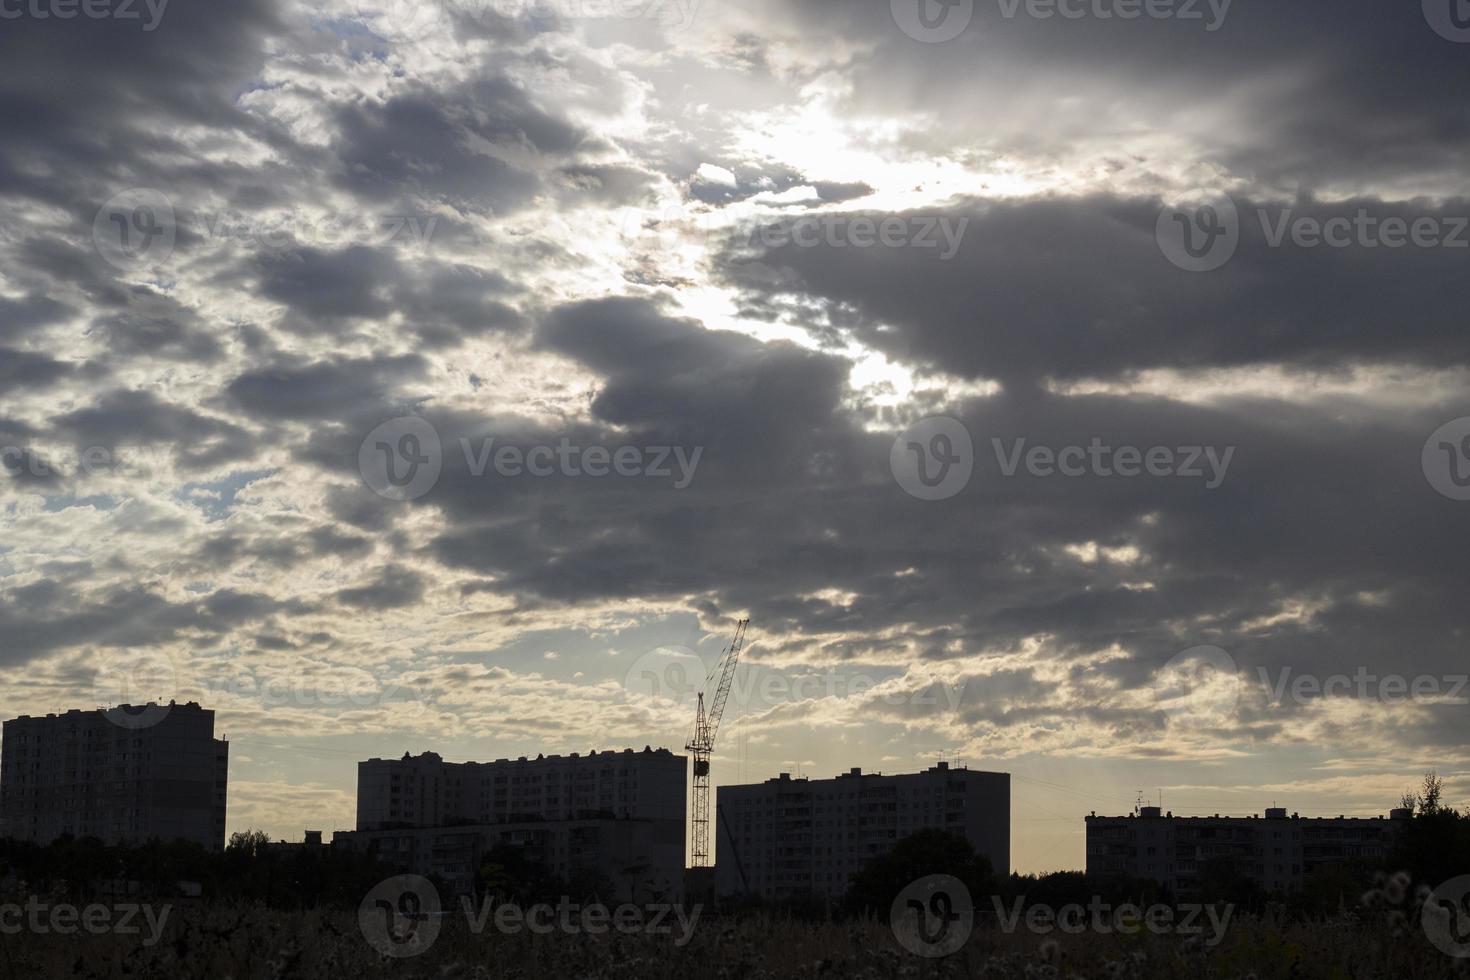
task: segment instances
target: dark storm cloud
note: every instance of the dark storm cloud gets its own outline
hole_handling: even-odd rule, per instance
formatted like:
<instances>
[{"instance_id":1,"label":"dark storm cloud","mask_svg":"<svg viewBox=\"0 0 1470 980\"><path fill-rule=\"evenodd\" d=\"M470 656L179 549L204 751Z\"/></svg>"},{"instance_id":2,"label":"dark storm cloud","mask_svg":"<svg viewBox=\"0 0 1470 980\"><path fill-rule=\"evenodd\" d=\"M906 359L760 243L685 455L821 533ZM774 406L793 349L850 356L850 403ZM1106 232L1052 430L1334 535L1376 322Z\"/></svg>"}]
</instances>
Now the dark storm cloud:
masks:
<instances>
[{"instance_id":1,"label":"dark storm cloud","mask_svg":"<svg viewBox=\"0 0 1470 980\"><path fill-rule=\"evenodd\" d=\"M374 404L391 402L393 392L402 385L424 377L428 363L416 353L407 355L340 359L306 362L286 360L275 365L244 372L227 386L227 396L250 415L263 419L304 421L352 417Z\"/></svg>"},{"instance_id":2,"label":"dark storm cloud","mask_svg":"<svg viewBox=\"0 0 1470 980\"><path fill-rule=\"evenodd\" d=\"M403 312L406 321L424 342L435 347L454 345L465 338L488 332L518 330L523 324L523 317L508 301L518 297L520 288L501 274L464 265L444 265L435 268L418 280L399 289L395 297L395 306Z\"/></svg>"},{"instance_id":3,"label":"dark storm cloud","mask_svg":"<svg viewBox=\"0 0 1470 980\"><path fill-rule=\"evenodd\" d=\"M535 105L525 91L506 78L483 78L452 91L417 89L399 94L381 103L361 103L342 107L337 114L340 137L337 146L343 168L343 184L367 198L395 198L408 191L465 211L483 214L506 213L523 208L543 186L541 175L521 163L522 157L564 159L587 142L588 137L573 125Z\"/></svg>"},{"instance_id":4,"label":"dark storm cloud","mask_svg":"<svg viewBox=\"0 0 1470 980\"><path fill-rule=\"evenodd\" d=\"M126 186L152 183L170 167L158 161L191 156L174 135L180 125L256 130L259 124L234 101L237 93L259 67L263 39L279 27L270 0L171 0L153 31L143 31L141 21L90 17L9 19L0 37L0 61L7 81L0 99L0 128L8 135L0 149L0 194L17 194L82 212L73 194L84 174L89 181L117 178ZM93 214L85 213L86 228Z\"/></svg>"},{"instance_id":5,"label":"dark storm cloud","mask_svg":"<svg viewBox=\"0 0 1470 980\"><path fill-rule=\"evenodd\" d=\"M1233 259L1213 273L1188 273L1167 262L1154 237L1161 201L1098 197L962 204L946 210L896 215L909 223L942 219L964 235L957 254L945 261L940 247L856 247L846 240L728 252L720 270L743 291L748 312L771 317L788 310L820 334L847 334L902 361L959 375L1026 384L1045 378L1113 377L1148 368L1196 369L1274 363L1326 369L1363 362L1400 362L1427 366L1470 363L1470 337L1463 328L1463 310L1470 302L1470 278L1462 274L1470 252L1470 202L1456 201L1436 207L1355 199L1337 203L1237 201L1242 241ZM1287 236L1277 248L1270 243L1282 220L1353 218L1361 211L1376 219L1433 220L1447 235L1457 226L1464 245L1452 247L1300 247ZM834 217L845 227L864 217L876 226L893 215L865 212ZM827 316L810 320L809 305L815 299Z\"/></svg>"},{"instance_id":6,"label":"dark storm cloud","mask_svg":"<svg viewBox=\"0 0 1470 980\"><path fill-rule=\"evenodd\" d=\"M1054 655L1080 655L1117 644L1135 655L1096 668L1126 686L1147 684L1152 670L1186 647L1209 642L1228 648L1244 666L1291 664L1300 670L1390 658L1424 669L1451 667L1469 623L1459 598L1459 563L1470 535L1444 525L1445 506L1419 473L1418 449L1442 408L1389 419L1348 420L1333 402L1312 406L1245 398L1202 407L1134 396L1058 397L1032 389L970 402L959 415L976 438L976 476L956 499L930 504L904 495L887 469L892 435L862 431L861 417L845 411L844 361L702 329L638 300L579 303L549 315L539 342L576 358L605 378L592 412L620 430L567 432L579 445L627 443L630 431L705 447L698 478L683 492L612 479L472 477L455 440L497 434L500 444L553 443L562 434L523 424L519 430L430 413L446 444L444 476L423 503L443 509L453 527L433 544L433 553L454 568L488 575L525 605L709 594L712 614L749 610L774 634L798 638L845 632L852 657L877 654L899 635L936 660L1045 636ZM1227 480L1216 490L1185 480L1003 476L990 437L1053 446L1081 444L1236 447ZM1091 564L1065 550L1090 541L1105 552ZM816 596L828 589L851 595L842 605ZM1295 603L1312 606L1310 617L1292 619Z\"/></svg>"},{"instance_id":7,"label":"dark storm cloud","mask_svg":"<svg viewBox=\"0 0 1470 980\"><path fill-rule=\"evenodd\" d=\"M96 447L114 450L121 447L165 445L170 448L176 461L187 468L205 468L253 456L257 448L256 440L247 430L222 419L201 414L187 407L166 401L147 390L116 390L104 394L87 406L53 417L50 423L80 450Z\"/></svg>"},{"instance_id":8,"label":"dark storm cloud","mask_svg":"<svg viewBox=\"0 0 1470 980\"><path fill-rule=\"evenodd\" d=\"M392 309L387 291L388 281L398 275L396 262L390 250L358 245L335 251L306 247L286 252L267 252L255 257L261 294L285 305L298 316L321 320L385 317Z\"/></svg>"},{"instance_id":9,"label":"dark storm cloud","mask_svg":"<svg viewBox=\"0 0 1470 980\"><path fill-rule=\"evenodd\" d=\"M66 319L74 312L66 305L53 298L37 293L33 293L14 300L0 297L0 341L17 339L46 326Z\"/></svg>"},{"instance_id":10,"label":"dark storm cloud","mask_svg":"<svg viewBox=\"0 0 1470 980\"><path fill-rule=\"evenodd\" d=\"M90 594L52 580L42 580L0 592L0 633L8 639L0 653L0 660L14 667L48 653L74 647L133 648L149 646L199 633L217 637L241 625L262 621L276 615L302 615L311 608L300 601L281 602L261 595L221 590L196 600L173 602L155 589L142 585L113 587Z\"/></svg>"},{"instance_id":11,"label":"dark storm cloud","mask_svg":"<svg viewBox=\"0 0 1470 980\"><path fill-rule=\"evenodd\" d=\"M0 346L0 390L47 387L64 378L73 370L72 366L52 358L48 355Z\"/></svg>"},{"instance_id":12,"label":"dark storm cloud","mask_svg":"<svg viewBox=\"0 0 1470 980\"><path fill-rule=\"evenodd\" d=\"M977 0L969 27L957 39L941 44L919 43L897 28L888 3L806 4L769 0L771 16L794 19L796 31L821 39L836 36L859 40L871 48L849 70L852 109L890 116L919 111L943 123L926 138L937 152L954 153L970 133L1004 150L1055 153L1060 167L1077 141L1121 139L1145 126L1158 133L1194 136L1206 158L1225 165L1232 175L1271 186L1312 188L1335 181L1446 182L1461 189L1470 134L1461 93L1470 74L1463 46L1448 42L1430 28L1419 3L1316 0L1288 3L1233 2L1220 20L1205 2L1191 5L1201 19L1029 16L1026 5ZM1122 8L1122 4L1072 4L1084 10ZM1161 169L1173 162L1161 156L1154 164Z\"/></svg>"},{"instance_id":13,"label":"dark storm cloud","mask_svg":"<svg viewBox=\"0 0 1470 980\"><path fill-rule=\"evenodd\" d=\"M338 602L354 608L377 610L400 608L416 604L424 598L426 579L412 570L395 566L391 566L383 569L373 581L361 586L340 590L335 595Z\"/></svg>"}]
</instances>

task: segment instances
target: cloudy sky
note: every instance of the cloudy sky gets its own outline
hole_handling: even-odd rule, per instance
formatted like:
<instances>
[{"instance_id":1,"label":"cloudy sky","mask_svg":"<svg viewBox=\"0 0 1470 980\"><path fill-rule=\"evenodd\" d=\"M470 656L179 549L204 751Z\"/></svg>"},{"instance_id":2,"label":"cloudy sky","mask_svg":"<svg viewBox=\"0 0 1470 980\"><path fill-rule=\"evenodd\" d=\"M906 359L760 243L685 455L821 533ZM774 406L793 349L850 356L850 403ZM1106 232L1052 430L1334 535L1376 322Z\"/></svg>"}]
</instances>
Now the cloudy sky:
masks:
<instances>
[{"instance_id":1,"label":"cloudy sky","mask_svg":"<svg viewBox=\"0 0 1470 980\"><path fill-rule=\"evenodd\" d=\"M740 617L752 618L751 641L714 762L716 783L847 770L915 771L941 759L1013 773L1013 861L1021 872L1083 866L1083 814L1128 812L1140 790L1177 812L1381 814L1434 766L1454 803L1470 803L1466 570L1470 546L1470 167L1470 37L1450 1L954 0L175 0L95 6L92 17L50 0L5 4L0 32L0 664L5 717L161 695L203 700L231 741L230 824L288 838L353 825L356 760L432 749L457 760L685 742L694 690Z\"/></svg>"}]
</instances>

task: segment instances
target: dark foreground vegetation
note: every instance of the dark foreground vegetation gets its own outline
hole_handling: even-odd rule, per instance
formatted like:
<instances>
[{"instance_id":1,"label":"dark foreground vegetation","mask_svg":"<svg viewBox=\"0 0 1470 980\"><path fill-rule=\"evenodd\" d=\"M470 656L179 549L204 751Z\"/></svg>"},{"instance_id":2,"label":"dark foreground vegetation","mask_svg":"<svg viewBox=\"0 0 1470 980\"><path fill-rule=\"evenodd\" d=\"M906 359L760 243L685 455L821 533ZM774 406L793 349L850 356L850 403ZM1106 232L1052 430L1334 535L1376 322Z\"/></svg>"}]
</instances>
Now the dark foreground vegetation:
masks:
<instances>
[{"instance_id":1,"label":"dark foreground vegetation","mask_svg":"<svg viewBox=\"0 0 1470 980\"><path fill-rule=\"evenodd\" d=\"M689 932L508 931L475 926L470 913L485 903L620 902L623 898L595 878L559 881L509 847L490 852L481 868L474 897L446 898L432 944L411 957L387 956L365 937L358 907L373 887L397 870L329 847L276 846L259 833L236 834L222 855L179 844L117 849L89 840L62 840L46 848L0 840L0 978L70 978L230 977L234 980L422 978L681 978L849 977L1190 978L1196 980L1470 977L1470 944L1462 958L1433 941L1424 924L1425 903L1440 908L1431 890L1470 870L1470 816L1440 805L1436 779L1408 801L1415 810L1382 866L1340 865L1311 875L1301 893L1266 896L1226 865L1205 869L1202 893L1182 901L1152 882L1069 873L998 876L961 840L933 832L915 835L864 869L842 902L726 902L704 909ZM943 957L920 956L899 942L889 917L894 898L915 880L939 873L963 880L974 901L973 926L959 951ZM19 910L26 904L148 903L169 910L155 933L31 928ZM1142 929L1138 910L1207 906L1194 928ZM1066 929L1028 911L1091 908Z\"/></svg>"}]
</instances>

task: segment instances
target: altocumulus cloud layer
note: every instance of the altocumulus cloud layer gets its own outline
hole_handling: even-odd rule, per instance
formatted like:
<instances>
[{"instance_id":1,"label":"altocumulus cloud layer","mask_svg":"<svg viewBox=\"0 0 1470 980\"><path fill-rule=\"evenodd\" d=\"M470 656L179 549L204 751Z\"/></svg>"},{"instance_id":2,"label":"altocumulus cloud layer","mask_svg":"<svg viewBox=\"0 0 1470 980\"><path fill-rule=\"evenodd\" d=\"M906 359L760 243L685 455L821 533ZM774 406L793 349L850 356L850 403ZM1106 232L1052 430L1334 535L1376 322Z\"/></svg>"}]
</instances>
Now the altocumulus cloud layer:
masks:
<instances>
[{"instance_id":1,"label":"altocumulus cloud layer","mask_svg":"<svg viewBox=\"0 0 1470 980\"><path fill-rule=\"evenodd\" d=\"M1420 460L1431 432L1470 411L1466 309L1470 47L1436 31L1417 3L1196 4L1205 18L1055 17L991 0L949 41L928 44L901 30L903 3L444 0L436 4L171 0L154 19L19 17L0 29L0 444L5 447L0 547L0 650L7 715L100 703L113 678L150 664L147 692L203 698L237 743L230 819L294 835L302 822L349 826L354 759L433 747L456 759L683 741L688 705L624 682L658 648L712 658L735 617L752 616L758 639L721 781L792 767L918 769L942 753L1018 773L1017 858L1023 868L1081 864L1077 814L1126 806L1138 785L1165 787L1176 809L1258 810L1266 794L1298 809L1382 811L1428 765L1468 792L1464 699L1382 697L1381 691L1277 699L1259 678L1366 672L1446 678L1464 670L1470 505L1435 491ZM1017 444L1230 449L1221 479L1006 471ZM971 481L947 500L918 500L895 480L889 452L908 425L930 415L959 420L975 446ZM409 502L374 494L358 470L364 437L387 419L422 418L440 438L439 479ZM1211 272L1182 270L1159 247L1160 214L1207 191L1234 202L1233 255ZM1201 644L1228 650L1243 680L1228 712L1180 708L1159 694L1165 664ZM604 447L607 459L512 476L492 462L507 446L526 461L535 447ZM1353 230L1328 243L1294 231L1345 218ZM1436 229L1393 248L1362 228ZM638 472L612 465L621 446L638 450Z\"/></svg>"}]
</instances>

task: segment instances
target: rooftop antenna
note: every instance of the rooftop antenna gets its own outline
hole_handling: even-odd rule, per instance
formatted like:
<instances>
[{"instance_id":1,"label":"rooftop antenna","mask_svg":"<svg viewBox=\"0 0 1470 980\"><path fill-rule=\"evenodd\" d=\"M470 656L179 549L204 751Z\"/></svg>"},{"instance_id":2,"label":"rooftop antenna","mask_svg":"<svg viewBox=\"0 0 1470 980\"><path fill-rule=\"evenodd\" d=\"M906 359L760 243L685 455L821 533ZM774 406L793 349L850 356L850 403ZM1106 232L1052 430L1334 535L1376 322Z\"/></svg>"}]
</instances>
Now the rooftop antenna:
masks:
<instances>
[{"instance_id":1,"label":"rooftop antenna","mask_svg":"<svg viewBox=\"0 0 1470 980\"><path fill-rule=\"evenodd\" d=\"M1146 803L1143 789L1138 789L1137 792L1134 810L1134 815L1141 815L1141 811Z\"/></svg>"}]
</instances>

